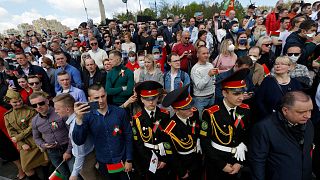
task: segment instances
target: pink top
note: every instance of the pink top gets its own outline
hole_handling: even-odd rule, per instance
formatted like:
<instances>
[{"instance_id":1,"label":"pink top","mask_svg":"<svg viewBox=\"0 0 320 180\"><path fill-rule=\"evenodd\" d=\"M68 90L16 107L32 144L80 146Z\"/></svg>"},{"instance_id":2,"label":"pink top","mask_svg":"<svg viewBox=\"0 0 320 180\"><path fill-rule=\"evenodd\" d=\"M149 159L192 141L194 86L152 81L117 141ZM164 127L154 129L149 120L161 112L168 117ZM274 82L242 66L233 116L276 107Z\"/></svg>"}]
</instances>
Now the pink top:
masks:
<instances>
[{"instance_id":1,"label":"pink top","mask_svg":"<svg viewBox=\"0 0 320 180\"><path fill-rule=\"evenodd\" d=\"M234 66L237 59L237 55L233 53L232 55L225 56L221 54L220 53L212 63L214 67L214 68L218 68L219 69L219 73L221 73L227 71L233 67Z\"/></svg>"}]
</instances>

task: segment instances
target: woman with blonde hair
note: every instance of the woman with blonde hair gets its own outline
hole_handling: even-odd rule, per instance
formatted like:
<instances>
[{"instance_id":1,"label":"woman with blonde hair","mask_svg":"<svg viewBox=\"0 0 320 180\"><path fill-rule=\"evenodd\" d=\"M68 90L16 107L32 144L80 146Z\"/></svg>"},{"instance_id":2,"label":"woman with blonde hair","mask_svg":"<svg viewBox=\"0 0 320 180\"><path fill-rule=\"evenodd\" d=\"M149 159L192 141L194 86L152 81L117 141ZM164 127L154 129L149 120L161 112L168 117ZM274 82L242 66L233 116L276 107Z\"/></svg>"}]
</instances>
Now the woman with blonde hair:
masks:
<instances>
[{"instance_id":1,"label":"woman with blonde hair","mask_svg":"<svg viewBox=\"0 0 320 180\"><path fill-rule=\"evenodd\" d=\"M226 39L222 41L220 48L220 53L212 63L213 63L214 68L218 68L220 74L221 73L227 71L233 67L234 66L237 59L237 55L234 53L235 47L233 44L231 39Z\"/></svg>"},{"instance_id":2,"label":"woman with blonde hair","mask_svg":"<svg viewBox=\"0 0 320 180\"><path fill-rule=\"evenodd\" d=\"M265 117L269 115L276 110L282 97L289 91L294 91L301 90L302 86L299 81L294 78L290 78L289 72L292 67L292 63L288 56L281 56L276 59L274 66L274 76L270 75L270 76L265 77L261 84L257 90L255 97L260 119Z\"/></svg>"},{"instance_id":3,"label":"woman with blonde hair","mask_svg":"<svg viewBox=\"0 0 320 180\"><path fill-rule=\"evenodd\" d=\"M164 84L163 75L162 71L158 68L157 69L156 64L154 60L153 55L149 54L147 54L144 59L144 70L145 71L141 72L140 71L139 82L141 82L149 80L156 81L160 83L162 85Z\"/></svg>"},{"instance_id":4,"label":"woman with blonde hair","mask_svg":"<svg viewBox=\"0 0 320 180\"><path fill-rule=\"evenodd\" d=\"M256 44L256 46L257 46L261 48L261 56L257 63L261 64L265 69L265 73L268 75L273 67L275 59L275 54L271 51L272 43L272 39L268 36L263 36L262 38L261 36ZM266 69L267 67L267 71Z\"/></svg>"}]
</instances>

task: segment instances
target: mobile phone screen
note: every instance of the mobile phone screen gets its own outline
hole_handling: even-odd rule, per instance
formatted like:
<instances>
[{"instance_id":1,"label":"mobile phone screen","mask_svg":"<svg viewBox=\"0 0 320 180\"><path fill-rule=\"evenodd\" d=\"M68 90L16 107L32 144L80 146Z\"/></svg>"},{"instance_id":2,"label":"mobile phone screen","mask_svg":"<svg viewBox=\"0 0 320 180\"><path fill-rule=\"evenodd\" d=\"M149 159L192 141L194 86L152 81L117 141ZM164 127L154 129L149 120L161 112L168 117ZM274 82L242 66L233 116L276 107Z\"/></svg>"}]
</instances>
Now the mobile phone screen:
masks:
<instances>
[{"instance_id":1,"label":"mobile phone screen","mask_svg":"<svg viewBox=\"0 0 320 180\"><path fill-rule=\"evenodd\" d=\"M99 109L99 105L98 101L92 101L94 102L89 102L88 105L90 106L90 110L95 110Z\"/></svg>"}]
</instances>

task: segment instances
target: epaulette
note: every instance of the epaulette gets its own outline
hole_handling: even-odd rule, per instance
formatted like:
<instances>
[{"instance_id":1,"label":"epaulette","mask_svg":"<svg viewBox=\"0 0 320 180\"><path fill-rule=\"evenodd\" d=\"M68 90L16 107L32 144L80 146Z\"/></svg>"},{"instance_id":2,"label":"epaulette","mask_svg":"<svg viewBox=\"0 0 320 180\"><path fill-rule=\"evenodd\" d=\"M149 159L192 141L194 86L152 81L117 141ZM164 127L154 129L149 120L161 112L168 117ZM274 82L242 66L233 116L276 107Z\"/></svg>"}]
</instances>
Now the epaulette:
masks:
<instances>
[{"instance_id":1,"label":"epaulette","mask_svg":"<svg viewBox=\"0 0 320 180\"><path fill-rule=\"evenodd\" d=\"M247 104L241 104L239 107L246 109L250 109L250 106Z\"/></svg>"},{"instance_id":2,"label":"epaulette","mask_svg":"<svg viewBox=\"0 0 320 180\"><path fill-rule=\"evenodd\" d=\"M11 108L11 109L5 112L4 115L4 116L13 111L13 108Z\"/></svg>"},{"instance_id":3,"label":"epaulette","mask_svg":"<svg viewBox=\"0 0 320 180\"><path fill-rule=\"evenodd\" d=\"M160 107L160 111L164 113L169 114L169 111L165 109L161 108Z\"/></svg>"},{"instance_id":4,"label":"epaulette","mask_svg":"<svg viewBox=\"0 0 320 180\"><path fill-rule=\"evenodd\" d=\"M169 135L174 127L176 126L176 122L173 120L172 119L165 129L164 132Z\"/></svg>"},{"instance_id":5,"label":"epaulette","mask_svg":"<svg viewBox=\"0 0 320 180\"><path fill-rule=\"evenodd\" d=\"M139 118L142 114L142 111L140 111L136 113L133 117L133 119Z\"/></svg>"},{"instance_id":6,"label":"epaulette","mask_svg":"<svg viewBox=\"0 0 320 180\"><path fill-rule=\"evenodd\" d=\"M220 110L220 109L219 105L216 105L212 106L209 108L204 110L206 110L211 114L212 114Z\"/></svg>"}]
</instances>

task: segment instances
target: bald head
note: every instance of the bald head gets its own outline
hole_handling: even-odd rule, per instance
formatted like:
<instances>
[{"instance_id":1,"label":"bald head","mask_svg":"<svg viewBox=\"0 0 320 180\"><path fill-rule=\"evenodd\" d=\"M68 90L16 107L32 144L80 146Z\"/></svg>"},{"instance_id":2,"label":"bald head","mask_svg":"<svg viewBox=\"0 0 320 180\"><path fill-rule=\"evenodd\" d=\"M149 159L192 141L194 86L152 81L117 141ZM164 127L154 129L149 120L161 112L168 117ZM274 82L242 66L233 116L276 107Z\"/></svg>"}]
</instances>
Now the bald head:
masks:
<instances>
[{"instance_id":1,"label":"bald head","mask_svg":"<svg viewBox=\"0 0 320 180\"><path fill-rule=\"evenodd\" d=\"M95 73L97 68L97 66L95 62L92 58L88 58L86 59L85 60L85 65L86 71L87 69L89 73Z\"/></svg>"}]
</instances>

